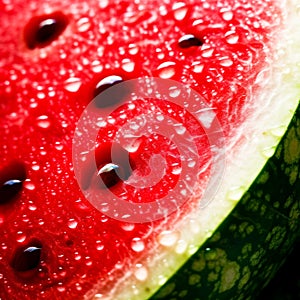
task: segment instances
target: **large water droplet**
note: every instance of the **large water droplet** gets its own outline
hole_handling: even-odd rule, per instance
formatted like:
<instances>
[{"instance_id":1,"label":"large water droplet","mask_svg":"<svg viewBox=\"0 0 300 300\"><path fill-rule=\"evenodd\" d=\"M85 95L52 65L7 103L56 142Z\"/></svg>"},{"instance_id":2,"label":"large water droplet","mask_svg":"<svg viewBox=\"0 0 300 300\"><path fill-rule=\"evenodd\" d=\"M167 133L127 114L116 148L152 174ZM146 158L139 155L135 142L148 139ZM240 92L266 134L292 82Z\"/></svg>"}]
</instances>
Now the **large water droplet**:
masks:
<instances>
[{"instance_id":1,"label":"large water droplet","mask_svg":"<svg viewBox=\"0 0 300 300\"><path fill-rule=\"evenodd\" d=\"M37 125L41 128L46 129L50 127L51 123L48 116L44 115L42 115L38 117L37 120Z\"/></svg>"},{"instance_id":2,"label":"large water droplet","mask_svg":"<svg viewBox=\"0 0 300 300\"><path fill-rule=\"evenodd\" d=\"M159 65L157 69L159 72L159 77L166 79L170 78L175 75L175 62L165 62L160 65Z\"/></svg>"},{"instance_id":3,"label":"large water droplet","mask_svg":"<svg viewBox=\"0 0 300 300\"><path fill-rule=\"evenodd\" d=\"M172 8L174 11L174 15L175 19L179 21L183 20L186 16L188 11L188 8L187 8L185 3L181 2L178 2L173 4Z\"/></svg>"},{"instance_id":4,"label":"large water droplet","mask_svg":"<svg viewBox=\"0 0 300 300\"><path fill-rule=\"evenodd\" d=\"M203 45L203 41L202 41L193 35L191 34L187 34L180 38L178 42L179 47L184 49L187 48L193 47L195 46L199 46Z\"/></svg>"},{"instance_id":5,"label":"large water droplet","mask_svg":"<svg viewBox=\"0 0 300 300\"><path fill-rule=\"evenodd\" d=\"M80 79L75 77L72 77L68 79L64 82L64 86L67 91L72 92L77 92L79 89L82 83Z\"/></svg>"},{"instance_id":6,"label":"large water droplet","mask_svg":"<svg viewBox=\"0 0 300 300\"><path fill-rule=\"evenodd\" d=\"M145 249L145 245L143 241L142 242L141 238L133 238L132 243L131 241L131 246L132 250L134 250L136 252L141 252Z\"/></svg>"},{"instance_id":7,"label":"large water droplet","mask_svg":"<svg viewBox=\"0 0 300 300\"><path fill-rule=\"evenodd\" d=\"M136 269L134 273L134 274L137 280L141 281L145 281L148 277L148 272L147 268L140 264L138 264L136 265Z\"/></svg>"},{"instance_id":8,"label":"large water droplet","mask_svg":"<svg viewBox=\"0 0 300 300\"><path fill-rule=\"evenodd\" d=\"M171 231L167 230L169 231L164 231L159 234L158 239L159 243L164 246L169 247L173 246L178 241L179 237L179 233L175 231Z\"/></svg>"}]
</instances>

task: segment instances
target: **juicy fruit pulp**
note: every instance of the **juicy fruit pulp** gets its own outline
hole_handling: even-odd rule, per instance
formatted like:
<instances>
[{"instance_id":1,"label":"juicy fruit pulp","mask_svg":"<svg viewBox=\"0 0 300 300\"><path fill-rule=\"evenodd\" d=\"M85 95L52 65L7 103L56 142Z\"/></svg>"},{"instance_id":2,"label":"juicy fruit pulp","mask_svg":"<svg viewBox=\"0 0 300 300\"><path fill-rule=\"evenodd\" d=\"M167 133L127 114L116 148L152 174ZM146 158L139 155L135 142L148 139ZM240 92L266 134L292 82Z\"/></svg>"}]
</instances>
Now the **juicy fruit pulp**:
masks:
<instances>
[{"instance_id":1,"label":"juicy fruit pulp","mask_svg":"<svg viewBox=\"0 0 300 300\"><path fill-rule=\"evenodd\" d=\"M281 24L281 7L274 1L228 1L223 4L218 1L189 1L171 4L167 1L117 1L112 4L106 1L29 1L16 1L12 3L0 2L2 46L0 50L0 83L1 87L0 120L1 143L0 180L1 187L0 214L1 246L0 259L0 296L6 299L46 299L50 298L79 299L93 296L98 290L98 298L106 295L131 272L142 285L150 274L146 263L156 251L185 243L179 232L172 228L196 207L201 191L179 211L163 220L141 224L124 223L110 218L96 210L83 196L74 177L72 163L72 141L76 123L87 104L100 92L109 86L125 80L145 76L154 76L176 80L192 87L205 99L220 121L229 145L238 142L239 129L255 107L255 95L268 77L272 60L272 47ZM110 161L101 145L108 145L113 141L109 133L122 125L125 118L130 118L139 113L150 113L148 108L141 105L132 111L118 112L113 121L102 129L108 134L104 140L99 141L98 166L101 173L109 173L106 182L108 186L122 189L122 182L115 181L114 169L103 169ZM137 171L143 174L152 151L157 151L171 145L149 128L150 138L141 137L141 142L131 161ZM202 168L199 173L199 187L205 187L210 170L210 149L204 134L197 143L203 146ZM157 106L157 109L172 116L186 127L189 120L182 118L182 110ZM167 193L176 177L173 172L169 186L156 188L156 193ZM203 126L209 126L211 115L210 110L202 112ZM192 134L201 136L203 130L198 124ZM97 105L98 109L104 109L109 105L106 101ZM154 195L149 192L141 201L146 202ZM22 164L17 169L11 164ZM172 173L171 163L167 175ZM164 283L164 273L159 282Z\"/></svg>"}]
</instances>

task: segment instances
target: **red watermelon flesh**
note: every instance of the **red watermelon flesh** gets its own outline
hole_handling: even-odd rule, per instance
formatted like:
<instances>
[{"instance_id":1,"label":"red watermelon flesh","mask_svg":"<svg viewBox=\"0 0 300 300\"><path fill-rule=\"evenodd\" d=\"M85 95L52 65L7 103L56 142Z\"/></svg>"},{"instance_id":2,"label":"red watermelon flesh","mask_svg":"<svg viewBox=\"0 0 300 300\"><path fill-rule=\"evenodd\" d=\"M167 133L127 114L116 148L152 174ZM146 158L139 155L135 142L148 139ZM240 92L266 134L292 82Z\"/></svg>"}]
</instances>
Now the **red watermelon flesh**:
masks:
<instances>
[{"instance_id":1,"label":"red watermelon flesh","mask_svg":"<svg viewBox=\"0 0 300 300\"><path fill-rule=\"evenodd\" d=\"M228 144L236 140L246 119L253 114L256 95L268 74L269 66L272 62L272 48L281 25L281 9L277 1L187 1L175 3L168 1L78 1L15 1L0 2L1 19L0 78L0 132L2 137L0 149L0 227L1 233L0 268L0 299L81 299L86 295L98 293L105 295L143 259L148 258L159 245L160 234L172 229L179 220L184 218L200 200L201 192L189 199L181 209L163 219L145 223L127 223L111 218L100 212L85 199L74 175L72 157L72 143L77 121L85 108L99 91L99 82L111 76L124 81L146 76L175 80L197 91L217 116ZM199 187L205 189L211 169L211 154L207 137L201 124L195 124L192 117L182 118L182 107L165 107L154 99L149 99L149 106L138 102L135 109L127 112L126 120L121 117L122 111L115 111L115 122L104 127L98 139L99 146L96 152L96 162L102 166L109 162L107 151L114 139L109 133L119 128L136 115L149 113L150 104L155 106L163 114L170 114L195 135L202 171L198 177ZM179 177L171 166L180 164L180 158L169 139L155 133L146 137L140 137L138 150L130 154L131 166L141 177L149 174L148 164L152 154L163 150L167 163L166 176L167 184L161 182L152 190L145 190L137 201L148 202L168 193ZM124 182L112 183L118 194L123 192ZM109 173L107 180L108 184L116 178ZM43 23L49 32L38 28Z\"/></svg>"}]
</instances>

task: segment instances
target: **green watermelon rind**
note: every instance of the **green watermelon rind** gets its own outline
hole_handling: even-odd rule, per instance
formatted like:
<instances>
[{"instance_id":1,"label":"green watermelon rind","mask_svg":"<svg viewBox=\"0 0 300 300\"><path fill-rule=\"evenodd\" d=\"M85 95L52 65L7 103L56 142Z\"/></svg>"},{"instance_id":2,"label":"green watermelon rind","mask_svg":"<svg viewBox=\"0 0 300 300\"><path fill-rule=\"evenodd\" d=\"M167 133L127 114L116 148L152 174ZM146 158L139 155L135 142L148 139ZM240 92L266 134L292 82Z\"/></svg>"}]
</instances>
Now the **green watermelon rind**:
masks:
<instances>
[{"instance_id":1,"label":"green watermelon rind","mask_svg":"<svg viewBox=\"0 0 300 300\"><path fill-rule=\"evenodd\" d=\"M170 300L181 299L231 299L241 300L254 299L256 294L267 284L285 260L295 241L299 236L300 220L300 105L299 105L287 131L278 146L274 155L270 158L260 174L250 188L245 194L231 213L208 240L200 248L163 286L151 299L166 299Z\"/></svg>"}]
</instances>

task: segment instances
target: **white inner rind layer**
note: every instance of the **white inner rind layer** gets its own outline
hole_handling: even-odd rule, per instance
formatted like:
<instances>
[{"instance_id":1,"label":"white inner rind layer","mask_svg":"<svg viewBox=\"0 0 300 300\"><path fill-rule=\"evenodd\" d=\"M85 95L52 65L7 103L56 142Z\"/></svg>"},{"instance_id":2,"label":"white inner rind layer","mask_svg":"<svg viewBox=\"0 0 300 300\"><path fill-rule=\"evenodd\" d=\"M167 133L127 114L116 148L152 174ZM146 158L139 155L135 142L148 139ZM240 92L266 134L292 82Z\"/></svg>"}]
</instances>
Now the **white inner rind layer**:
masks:
<instances>
[{"instance_id":1,"label":"white inner rind layer","mask_svg":"<svg viewBox=\"0 0 300 300\"><path fill-rule=\"evenodd\" d=\"M241 134L238 140L232 138L226 150L226 168L223 180L213 200L209 205L194 212L176 224L174 230L170 235L171 239L176 236L176 242L164 246L157 243L157 247L147 254L147 258L140 260L138 266L133 266L131 270L115 284L109 295L103 295L97 292L97 284L92 292L86 295L86 299L125 300L123 299L137 300L146 299L162 286L213 233L216 229L231 212L241 198L255 180L267 161L271 157L285 132L299 104L300 94L300 35L298 31L300 27L300 3L296 0L278 1L284 13L284 22L280 31L275 33L277 41L274 45L274 56L272 60L270 76L261 83L261 90L257 92L255 101L258 107L254 111L253 115L249 116L242 127Z\"/></svg>"}]
</instances>

